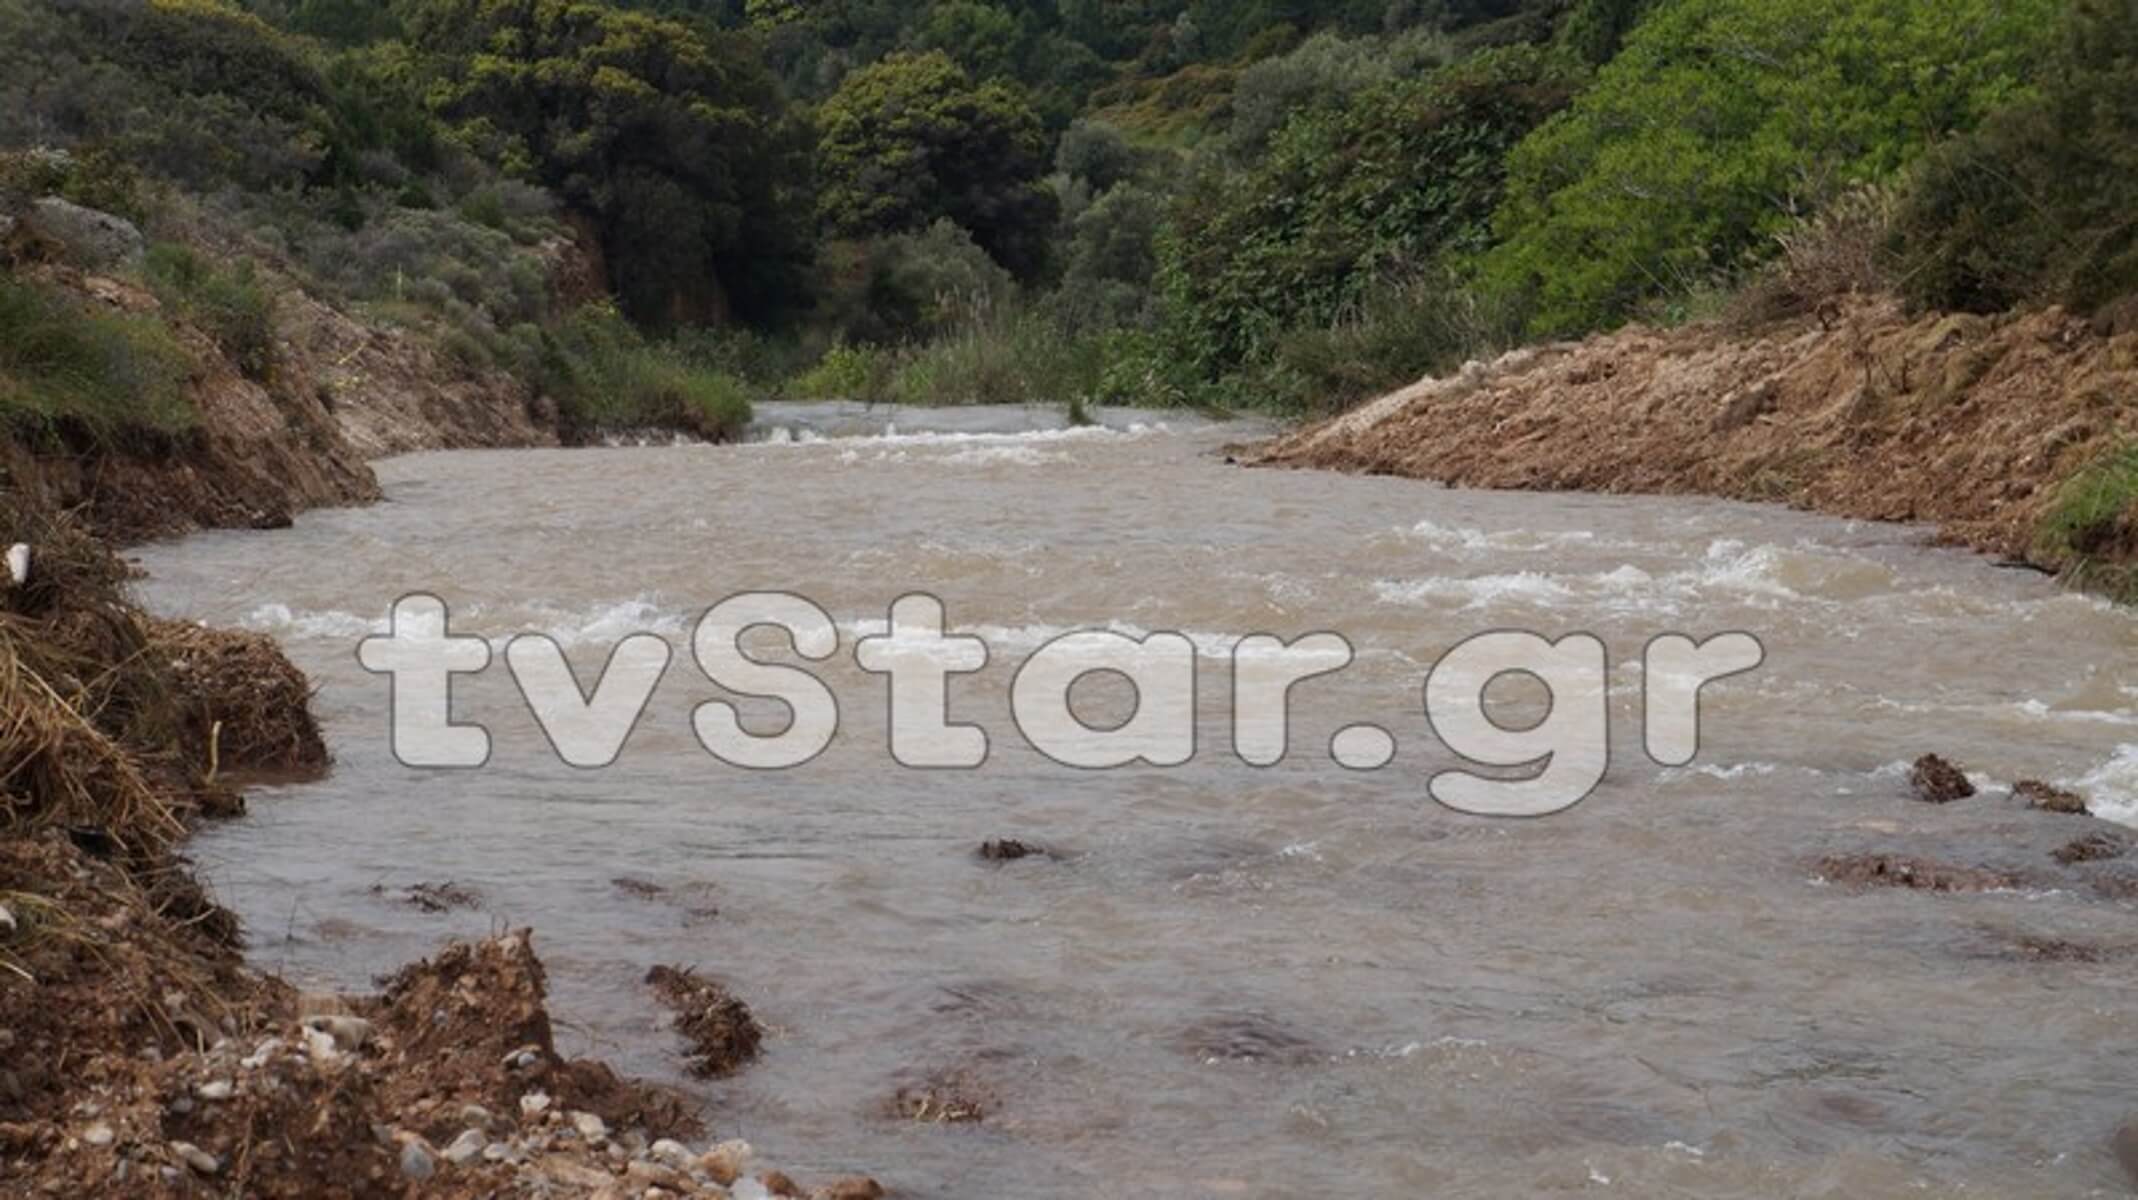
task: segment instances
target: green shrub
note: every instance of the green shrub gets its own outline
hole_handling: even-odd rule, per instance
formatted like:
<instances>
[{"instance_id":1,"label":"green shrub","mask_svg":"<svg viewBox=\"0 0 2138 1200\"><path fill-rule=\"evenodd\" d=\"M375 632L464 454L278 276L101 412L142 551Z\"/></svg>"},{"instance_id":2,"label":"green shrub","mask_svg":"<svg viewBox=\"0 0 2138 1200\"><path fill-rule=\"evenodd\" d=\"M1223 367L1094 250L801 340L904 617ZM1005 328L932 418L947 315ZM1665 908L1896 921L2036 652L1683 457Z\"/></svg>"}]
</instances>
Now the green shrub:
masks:
<instances>
[{"instance_id":1,"label":"green shrub","mask_svg":"<svg viewBox=\"0 0 2138 1200\"><path fill-rule=\"evenodd\" d=\"M1385 282L1370 291L1357 307L1327 326L1295 330L1280 338L1273 370L1260 381L1262 407L1331 413L1428 375L1449 370L1465 360L1501 350L1520 340L1516 315L1493 310L1484 296L1468 289L1451 272L1436 270Z\"/></svg>"},{"instance_id":2,"label":"green shrub","mask_svg":"<svg viewBox=\"0 0 2138 1200\"><path fill-rule=\"evenodd\" d=\"M728 374L693 364L672 346L647 341L612 308L594 305L575 314L544 338L540 382L557 401L562 425L568 437L586 441L604 434L649 429L676 429L715 441L738 437L752 419L748 385Z\"/></svg>"},{"instance_id":3,"label":"green shrub","mask_svg":"<svg viewBox=\"0 0 2138 1200\"><path fill-rule=\"evenodd\" d=\"M800 398L826 400L856 400L873 404L891 399L893 379L897 371L896 354L886 349L836 342L827 349L818 363L794 379L787 390Z\"/></svg>"},{"instance_id":4,"label":"green shrub","mask_svg":"<svg viewBox=\"0 0 2138 1200\"><path fill-rule=\"evenodd\" d=\"M87 309L69 296L41 286L0 276L0 419L15 435L108 446L158 441L190 428L196 417L182 390L190 364L166 327L152 317L123 315Z\"/></svg>"},{"instance_id":5,"label":"green shrub","mask_svg":"<svg viewBox=\"0 0 2138 1200\"><path fill-rule=\"evenodd\" d=\"M271 376L275 354L271 297L251 259L241 259L227 269L210 264L191 248L171 243L158 243L149 249L146 266L150 283L164 304L184 315L204 330L248 378L263 380Z\"/></svg>"},{"instance_id":6,"label":"green shrub","mask_svg":"<svg viewBox=\"0 0 2138 1200\"><path fill-rule=\"evenodd\" d=\"M2061 567L2074 582L2138 603L2138 443L2129 443L2103 457L2064 484L2037 537L2037 554Z\"/></svg>"}]
</instances>

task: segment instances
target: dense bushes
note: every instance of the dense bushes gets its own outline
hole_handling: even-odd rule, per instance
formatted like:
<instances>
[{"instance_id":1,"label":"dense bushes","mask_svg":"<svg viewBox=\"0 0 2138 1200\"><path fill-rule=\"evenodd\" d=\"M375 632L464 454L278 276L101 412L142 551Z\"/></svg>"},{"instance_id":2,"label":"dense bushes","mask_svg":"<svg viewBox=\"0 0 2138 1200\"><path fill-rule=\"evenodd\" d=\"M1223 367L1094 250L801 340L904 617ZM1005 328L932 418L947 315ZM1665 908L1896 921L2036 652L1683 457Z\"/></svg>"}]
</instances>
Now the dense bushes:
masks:
<instances>
[{"instance_id":1,"label":"dense bushes","mask_svg":"<svg viewBox=\"0 0 2138 1200\"><path fill-rule=\"evenodd\" d=\"M1359 299L1386 270L1478 246L1500 197L1505 154L1516 141L1569 99L1577 79L1560 58L1536 47L1489 51L1417 82L1394 83L1362 94L1346 107L1302 112L1279 131L1265 159L1242 177L1207 171L1176 205L1161 264L1167 325L1176 353L1214 375L1264 360L1280 335L1294 328L1327 324Z\"/></svg>"},{"instance_id":2,"label":"dense bushes","mask_svg":"<svg viewBox=\"0 0 2138 1200\"><path fill-rule=\"evenodd\" d=\"M1571 110L1523 142L1509 160L1508 198L1495 223L1500 242L1485 260L1488 285L1530 300L1535 333L1575 332L1622 321L1650 298L1692 288L1735 270L1775 233L1853 185L1887 176L1947 131L1970 128L1989 112L2021 95L2057 6L2053 0L1669 0L1646 17Z\"/></svg>"},{"instance_id":3,"label":"dense bushes","mask_svg":"<svg viewBox=\"0 0 2138 1200\"><path fill-rule=\"evenodd\" d=\"M405 7L411 44L422 54L430 101L462 141L511 173L538 180L596 223L613 290L634 319L656 326L771 318L794 300L808 257L807 146L747 39L703 37L682 24L575 0L418 0Z\"/></svg>"},{"instance_id":4,"label":"dense bushes","mask_svg":"<svg viewBox=\"0 0 2138 1200\"><path fill-rule=\"evenodd\" d=\"M1936 147L1915 172L1897 223L1896 250L1907 266L1903 284L1911 300L1921 306L1993 312L2026 301L2057 301L2092 310L2138 291L2138 26L2129 5L2108 0L2074 0L2056 51L2039 74L2039 95L1993 115L1979 130Z\"/></svg>"}]
</instances>

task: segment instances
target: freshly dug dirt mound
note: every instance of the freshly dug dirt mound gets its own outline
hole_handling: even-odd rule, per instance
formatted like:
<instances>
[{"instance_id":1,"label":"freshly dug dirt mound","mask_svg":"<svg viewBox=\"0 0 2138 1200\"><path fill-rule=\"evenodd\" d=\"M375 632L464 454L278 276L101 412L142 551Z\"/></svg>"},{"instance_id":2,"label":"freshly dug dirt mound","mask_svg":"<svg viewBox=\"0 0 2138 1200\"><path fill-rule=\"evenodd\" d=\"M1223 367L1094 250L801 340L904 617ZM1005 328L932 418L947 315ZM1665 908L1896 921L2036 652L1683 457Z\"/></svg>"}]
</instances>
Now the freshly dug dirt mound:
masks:
<instances>
[{"instance_id":1,"label":"freshly dug dirt mound","mask_svg":"<svg viewBox=\"0 0 2138 1200\"><path fill-rule=\"evenodd\" d=\"M1276 439L1247 456L1249 462L1428 478L1467 487L1695 494L1774 502L1856 518L1938 522L1943 539L2016 559L2039 558L2034 535L2060 484L2138 432L2138 333L2104 334L2059 309L1989 318L1967 315L1906 316L1893 302L1867 299L1822 322L1795 321L1743 336L1709 324L1666 330L1636 327L1574 343L1528 348L1405 388L1345 414Z\"/></svg>"}]
</instances>

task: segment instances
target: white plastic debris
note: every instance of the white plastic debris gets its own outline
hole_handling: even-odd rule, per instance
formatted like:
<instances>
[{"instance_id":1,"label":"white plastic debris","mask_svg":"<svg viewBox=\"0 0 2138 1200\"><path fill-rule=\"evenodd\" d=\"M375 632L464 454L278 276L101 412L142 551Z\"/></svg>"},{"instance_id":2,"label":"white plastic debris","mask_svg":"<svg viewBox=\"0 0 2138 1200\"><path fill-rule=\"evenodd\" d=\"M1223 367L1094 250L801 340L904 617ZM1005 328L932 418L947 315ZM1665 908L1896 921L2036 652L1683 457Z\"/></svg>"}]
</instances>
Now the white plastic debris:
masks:
<instances>
[{"instance_id":1,"label":"white plastic debris","mask_svg":"<svg viewBox=\"0 0 2138 1200\"><path fill-rule=\"evenodd\" d=\"M31 547L25 543L14 543L6 552L5 558L10 578L11 586L19 586L25 583L29 577L31 554Z\"/></svg>"}]
</instances>

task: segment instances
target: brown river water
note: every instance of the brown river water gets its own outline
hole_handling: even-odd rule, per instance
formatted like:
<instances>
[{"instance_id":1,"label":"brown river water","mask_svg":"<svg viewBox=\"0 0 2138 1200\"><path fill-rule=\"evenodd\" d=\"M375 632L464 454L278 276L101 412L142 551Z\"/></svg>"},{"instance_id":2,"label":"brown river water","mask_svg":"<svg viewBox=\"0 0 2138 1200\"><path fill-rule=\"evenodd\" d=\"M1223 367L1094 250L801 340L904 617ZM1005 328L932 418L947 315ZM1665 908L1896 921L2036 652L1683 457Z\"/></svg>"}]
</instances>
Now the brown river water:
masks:
<instances>
[{"instance_id":1,"label":"brown river water","mask_svg":"<svg viewBox=\"0 0 2138 1200\"><path fill-rule=\"evenodd\" d=\"M303 515L289 531L210 533L142 549L145 599L158 611L272 631L313 679L337 767L324 781L254 790L250 817L204 831L193 851L248 928L254 960L303 981L353 990L454 935L532 924L549 971L562 1048L685 1085L711 1101L714 1128L801 1170L863 1169L912 1197L1321 1196L2043 1197L2127 1194L2105 1142L2138 1107L2138 909L2076 885L2047 852L2091 825L2023 810L2004 788L2031 776L2082 787L2106 815L2138 820L2138 617L1965 553L1930 548L1928 531L1706 500L1462 492L1411 481L1231 467L1221 447L1260 430L1169 415L1106 413L1109 428L1059 431L1039 412L771 408L762 444L420 454L379 463L386 503ZM1613 769L1587 802L1543 820L1489 820L1438 807L1424 780L1453 761L1427 728L1419 688L1436 657L1475 632L1595 632L1611 647ZM626 633L660 633L678 653L617 764L593 771L558 763L499 662L455 685L456 715L491 729L494 757L479 771L414 771L389 753L386 679L360 669L355 647L411 591L446 598L457 634L552 633L588 680ZM1011 671L1050 636L1078 628L1185 631L1200 647L1197 757L1183 767L1077 771L1040 757L1008 719ZM839 620L841 658L812 668L840 698L841 735L815 762L771 774L721 764L692 737L691 708L721 693L690 663L689 630L707 605L752 588L800 592ZM988 729L994 754L979 771L907 771L886 752L885 681L856 668L851 647L909 590L941 596L952 626L988 639L989 667L953 680L952 715ZM1638 654L1655 634L1756 633L1765 665L1706 689L1699 761L1667 770L1641 753ZM1227 651L1242 634L1342 632L1358 660L1294 690L1291 756L1259 769L1232 754ZM743 996L771 1032L763 1059L730 1080L689 1081L641 978L653 963L696 964ZM1813 880L1820 854L1896 850L2025 870L2039 885L1972 896L1853 890ZM895 1093L950 1076L990 1108L980 1124L929 1125L891 1115ZM1962 761L1984 792L1946 808L1911 801L1902 764L1929 749ZM1329 760L1331 734L1371 720L1400 745L1385 770L1347 771ZM431 914L404 901L406 887L448 880L475 891L479 906ZM2028 937L2107 947L2099 962L2037 961L2013 948ZM1122 681L1095 677L1075 692L1080 712L1126 715ZM1044 843L1057 857L985 864L974 848L996 836ZM743 706L746 725L778 728L778 708ZM1510 714L1537 702L1517 687L1493 697Z\"/></svg>"}]
</instances>

